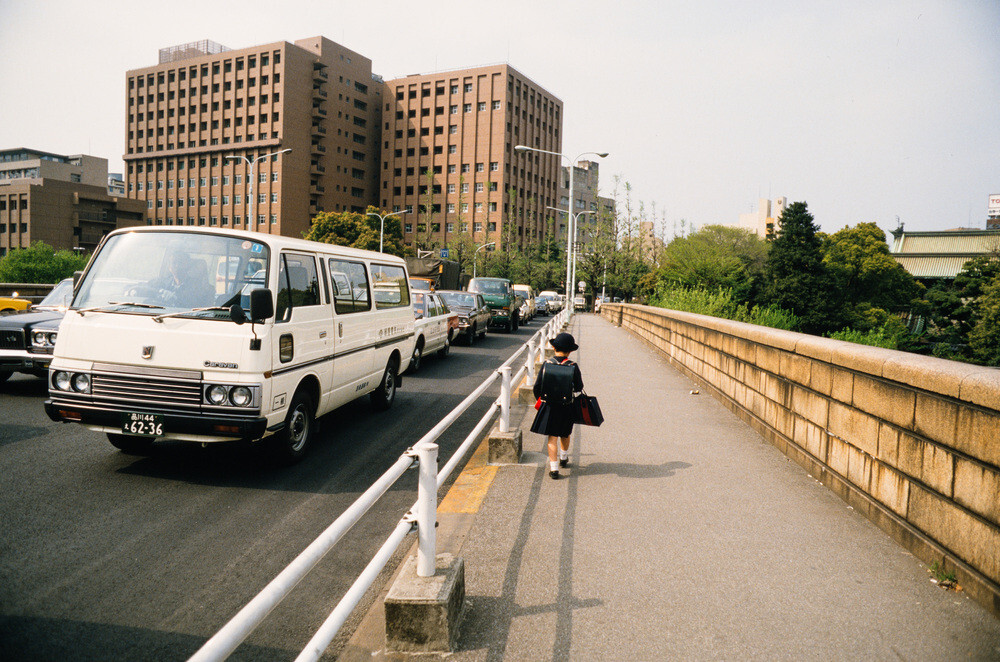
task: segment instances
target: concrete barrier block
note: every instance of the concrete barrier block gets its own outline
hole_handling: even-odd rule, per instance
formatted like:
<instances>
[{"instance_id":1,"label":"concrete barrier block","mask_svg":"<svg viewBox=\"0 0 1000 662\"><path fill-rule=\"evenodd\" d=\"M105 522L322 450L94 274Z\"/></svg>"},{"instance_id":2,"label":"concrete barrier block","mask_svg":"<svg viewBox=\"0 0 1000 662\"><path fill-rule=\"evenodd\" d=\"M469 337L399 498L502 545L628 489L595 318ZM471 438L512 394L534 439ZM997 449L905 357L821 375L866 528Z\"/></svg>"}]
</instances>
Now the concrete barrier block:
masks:
<instances>
[{"instance_id":1,"label":"concrete barrier block","mask_svg":"<svg viewBox=\"0 0 1000 662\"><path fill-rule=\"evenodd\" d=\"M876 456L880 461L892 467L898 467L899 431L885 423L881 423L879 431L878 446Z\"/></svg>"},{"instance_id":2,"label":"concrete barrier block","mask_svg":"<svg viewBox=\"0 0 1000 662\"><path fill-rule=\"evenodd\" d=\"M782 352L780 362L780 369L779 374L785 379L798 384L805 386L809 385L811 377L811 370L814 362L810 359L799 355L787 352Z\"/></svg>"},{"instance_id":3,"label":"concrete barrier block","mask_svg":"<svg viewBox=\"0 0 1000 662\"><path fill-rule=\"evenodd\" d=\"M749 364L756 364L756 353L757 345L743 338L738 338L735 343L736 353L737 357Z\"/></svg>"},{"instance_id":4,"label":"concrete barrier block","mask_svg":"<svg viewBox=\"0 0 1000 662\"><path fill-rule=\"evenodd\" d=\"M488 439L488 463L492 465L499 464L516 464L520 462L523 446L521 429L516 429L506 432L500 432L498 428L493 428L490 433Z\"/></svg>"},{"instance_id":5,"label":"concrete barrier block","mask_svg":"<svg viewBox=\"0 0 1000 662\"><path fill-rule=\"evenodd\" d=\"M979 368L979 370L965 376L962 380L959 395L960 399L971 402L989 409L1000 411L1000 372L993 368Z\"/></svg>"},{"instance_id":6,"label":"concrete barrier block","mask_svg":"<svg viewBox=\"0 0 1000 662\"><path fill-rule=\"evenodd\" d=\"M848 456L848 479L865 493L870 493L873 465L875 461L871 455L864 453L852 446L848 446L847 452Z\"/></svg>"},{"instance_id":7,"label":"concrete barrier block","mask_svg":"<svg viewBox=\"0 0 1000 662\"><path fill-rule=\"evenodd\" d=\"M921 481L948 497L952 497L952 486L954 478L954 455L943 448L934 444L926 444L924 449Z\"/></svg>"},{"instance_id":8,"label":"concrete barrier block","mask_svg":"<svg viewBox=\"0 0 1000 662\"><path fill-rule=\"evenodd\" d=\"M980 410L969 407L964 407L959 410L958 423L954 446L972 456L1000 468L1000 412L996 412Z\"/></svg>"},{"instance_id":9,"label":"concrete barrier block","mask_svg":"<svg viewBox=\"0 0 1000 662\"><path fill-rule=\"evenodd\" d=\"M782 352L774 348L762 345L758 345L756 353L756 365L762 369L776 374L779 373L781 365L781 358Z\"/></svg>"},{"instance_id":10,"label":"concrete barrier block","mask_svg":"<svg viewBox=\"0 0 1000 662\"><path fill-rule=\"evenodd\" d=\"M794 425L793 438L796 443L822 462L826 462L827 456L827 434L822 428L798 416L794 416Z\"/></svg>"},{"instance_id":11,"label":"concrete barrier block","mask_svg":"<svg viewBox=\"0 0 1000 662\"><path fill-rule=\"evenodd\" d=\"M952 446L955 444L959 409L956 403L923 393L917 393L916 404L914 430L925 437L943 444Z\"/></svg>"},{"instance_id":12,"label":"concrete barrier block","mask_svg":"<svg viewBox=\"0 0 1000 662\"><path fill-rule=\"evenodd\" d=\"M1000 583L1000 554L996 554L1000 546L1000 530L967 512L956 504L915 484L911 484L908 511L909 520L918 528L940 543L964 561L976 568L993 582Z\"/></svg>"},{"instance_id":13,"label":"concrete barrier block","mask_svg":"<svg viewBox=\"0 0 1000 662\"><path fill-rule=\"evenodd\" d=\"M954 480L954 492L953 497L955 501L997 525L1000 526L1000 471L966 459L956 455L955 461Z\"/></svg>"},{"instance_id":14,"label":"concrete barrier block","mask_svg":"<svg viewBox=\"0 0 1000 662\"><path fill-rule=\"evenodd\" d=\"M898 437L897 469L907 475L913 478L920 479L923 471L923 458L926 442L914 436L901 431Z\"/></svg>"},{"instance_id":15,"label":"concrete barrier block","mask_svg":"<svg viewBox=\"0 0 1000 662\"><path fill-rule=\"evenodd\" d=\"M911 389L874 379L864 375L855 375L852 400L855 407L863 411L877 413L879 417L906 429L913 429L915 411L916 393Z\"/></svg>"},{"instance_id":16,"label":"concrete barrier block","mask_svg":"<svg viewBox=\"0 0 1000 662\"><path fill-rule=\"evenodd\" d=\"M835 473L846 479L848 475L849 466L849 452L850 446L841 438L831 435L828 438L827 464Z\"/></svg>"},{"instance_id":17,"label":"concrete barrier block","mask_svg":"<svg viewBox=\"0 0 1000 662\"><path fill-rule=\"evenodd\" d=\"M893 354L893 350L886 349L831 339L829 346L831 350L831 363L841 367L876 376L881 376L883 364Z\"/></svg>"},{"instance_id":18,"label":"concrete barrier block","mask_svg":"<svg viewBox=\"0 0 1000 662\"><path fill-rule=\"evenodd\" d=\"M810 370L810 379L808 385L812 390L817 392L826 396L830 396L833 391L833 368L828 364L816 361L813 361Z\"/></svg>"},{"instance_id":19,"label":"concrete barrier block","mask_svg":"<svg viewBox=\"0 0 1000 662\"><path fill-rule=\"evenodd\" d=\"M803 388L796 386L792 386L791 407L792 411L818 426L825 428L828 423L829 400Z\"/></svg>"},{"instance_id":20,"label":"concrete barrier block","mask_svg":"<svg viewBox=\"0 0 1000 662\"><path fill-rule=\"evenodd\" d=\"M831 433L843 439L863 451L874 456L877 452L879 429L879 420L855 409L832 401L829 406L829 418L828 427Z\"/></svg>"},{"instance_id":21,"label":"concrete barrier block","mask_svg":"<svg viewBox=\"0 0 1000 662\"><path fill-rule=\"evenodd\" d=\"M458 637L458 630L465 593L464 559L448 554L441 554L436 557L436 571L432 577L418 577L416 571L416 556L407 559L384 601L385 612L386 646L388 650L411 652L452 652Z\"/></svg>"},{"instance_id":22,"label":"concrete barrier block","mask_svg":"<svg viewBox=\"0 0 1000 662\"><path fill-rule=\"evenodd\" d=\"M909 385L919 389L956 398L960 398L960 386L965 377L974 372L983 371L982 367L938 358L905 353L901 355L895 354L886 359L882 369L883 376L896 382Z\"/></svg>"},{"instance_id":23,"label":"concrete barrier block","mask_svg":"<svg viewBox=\"0 0 1000 662\"><path fill-rule=\"evenodd\" d=\"M830 394L833 399L846 404L853 403L853 391L854 375L849 371L834 367L832 370L833 382Z\"/></svg>"},{"instance_id":24,"label":"concrete barrier block","mask_svg":"<svg viewBox=\"0 0 1000 662\"><path fill-rule=\"evenodd\" d=\"M901 517L906 518L909 498L909 482L904 475L877 461L874 466L872 476L871 495Z\"/></svg>"}]
</instances>

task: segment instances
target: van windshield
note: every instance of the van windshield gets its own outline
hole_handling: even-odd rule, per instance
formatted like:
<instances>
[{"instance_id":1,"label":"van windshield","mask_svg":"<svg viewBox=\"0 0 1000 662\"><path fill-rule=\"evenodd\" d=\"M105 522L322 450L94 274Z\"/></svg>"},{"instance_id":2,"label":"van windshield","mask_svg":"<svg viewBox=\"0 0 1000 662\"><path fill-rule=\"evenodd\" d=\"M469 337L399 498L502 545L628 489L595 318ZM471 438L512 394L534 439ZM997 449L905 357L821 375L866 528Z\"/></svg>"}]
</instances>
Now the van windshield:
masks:
<instances>
[{"instance_id":1,"label":"van windshield","mask_svg":"<svg viewBox=\"0 0 1000 662\"><path fill-rule=\"evenodd\" d=\"M237 303L248 310L250 290L267 286L269 250L265 244L243 238L197 233L171 232L134 232L112 236L100 249L80 286L73 308L157 315L190 311L191 316L215 319L231 319L226 311L192 311L196 308L227 307Z\"/></svg>"}]
</instances>

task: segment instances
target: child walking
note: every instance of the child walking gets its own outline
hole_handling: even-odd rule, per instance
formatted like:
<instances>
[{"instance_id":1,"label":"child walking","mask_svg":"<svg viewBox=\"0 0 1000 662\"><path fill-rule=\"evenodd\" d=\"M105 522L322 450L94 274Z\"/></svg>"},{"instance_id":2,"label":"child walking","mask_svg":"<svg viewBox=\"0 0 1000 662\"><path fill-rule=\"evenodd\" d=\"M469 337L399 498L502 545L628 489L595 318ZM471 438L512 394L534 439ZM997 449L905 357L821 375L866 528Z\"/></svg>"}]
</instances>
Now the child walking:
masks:
<instances>
[{"instance_id":1,"label":"child walking","mask_svg":"<svg viewBox=\"0 0 1000 662\"><path fill-rule=\"evenodd\" d=\"M554 356L543 363L533 388L534 395L540 399L540 406L530 429L533 432L548 436L549 475L553 480L560 477L559 468L569 466L568 451L574 422L573 405L573 396L583 390L582 375L578 365L569 359L569 354L579 348L572 335L568 333L561 333L549 341L554 350Z\"/></svg>"}]
</instances>

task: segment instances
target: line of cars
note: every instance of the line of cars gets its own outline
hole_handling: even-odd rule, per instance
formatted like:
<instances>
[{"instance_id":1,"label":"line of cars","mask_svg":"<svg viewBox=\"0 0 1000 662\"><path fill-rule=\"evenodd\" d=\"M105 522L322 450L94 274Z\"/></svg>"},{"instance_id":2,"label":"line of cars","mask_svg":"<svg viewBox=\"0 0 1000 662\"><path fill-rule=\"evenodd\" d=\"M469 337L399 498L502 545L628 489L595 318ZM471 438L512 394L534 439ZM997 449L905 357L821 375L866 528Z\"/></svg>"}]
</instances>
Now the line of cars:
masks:
<instances>
[{"instance_id":1,"label":"line of cars","mask_svg":"<svg viewBox=\"0 0 1000 662\"><path fill-rule=\"evenodd\" d=\"M59 282L40 303L0 317L0 383L9 379L14 372L28 373L45 379L53 353L59 327L72 296L73 285L71 277Z\"/></svg>"}]
</instances>

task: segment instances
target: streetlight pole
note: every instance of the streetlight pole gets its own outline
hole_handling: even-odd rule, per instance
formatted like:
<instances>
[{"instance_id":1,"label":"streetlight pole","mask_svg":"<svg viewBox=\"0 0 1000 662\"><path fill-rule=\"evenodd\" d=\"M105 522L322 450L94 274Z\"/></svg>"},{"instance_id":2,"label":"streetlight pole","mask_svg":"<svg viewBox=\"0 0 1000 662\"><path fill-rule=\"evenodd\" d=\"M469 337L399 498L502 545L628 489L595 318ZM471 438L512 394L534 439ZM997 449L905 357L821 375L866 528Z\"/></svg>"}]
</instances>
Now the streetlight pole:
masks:
<instances>
[{"instance_id":1,"label":"streetlight pole","mask_svg":"<svg viewBox=\"0 0 1000 662\"><path fill-rule=\"evenodd\" d=\"M377 213L369 212L365 215L370 216L377 216L380 220L380 245L379 252L382 253L383 251L384 222L385 218L395 215L400 215L405 213L409 213L412 209L408 208L397 212L393 212L383 215Z\"/></svg>"},{"instance_id":2,"label":"streetlight pole","mask_svg":"<svg viewBox=\"0 0 1000 662\"><path fill-rule=\"evenodd\" d=\"M254 198L253 187L255 176L255 167L258 162L266 158L292 151L290 147L282 150L258 156L252 160L243 155L231 155L226 157L227 160L242 159L249 167L248 187L247 230L256 230L256 227L250 227L256 224L256 199Z\"/></svg>"},{"instance_id":3,"label":"streetlight pole","mask_svg":"<svg viewBox=\"0 0 1000 662\"><path fill-rule=\"evenodd\" d=\"M477 277L476 276L477 270L477 255L479 251L484 249L491 245L495 245L497 242L490 242L478 247L474 253L474 269L473 278Z\"/></svg>"},{"instance_id":4,"label":"streetlight pole","mask_svg":"<svg viewBox=\"0 0 1000 662\"><path fill-rule=\"evenodd\" d=\"M583 152L572 161L562 153L530 147L525 145L515 145L514 150L518 152L532 151L561 157L567 161L569 166L569 205L570 215L568 219L569 225L567 236L567 254L566 289L567 304L571 303L573 293L575 288L572 280L574 276L572 266L575 235L575 228L572 213L574 206L574 176L575 166L581 157L590 154L603 158L609 156L607 152ZM568 318L572 316L572 306L568 304Z\"/></svg>"},{"instance_id":5,"label":"streetlight pole","mask_svg":"<svg viewBox=\"0 0 1000 662\"><path fill-rule=\"evenodd\" d=\"M573 286L574 297L575 296L576 286L576 270L577 254L575 245L576 243L576 236L578 225L578 220L581 215L588 214L596 214L596 211L590 210L581 211L575 214L574 213L557 208L549 206L545 208L567 214L571 225L573 229L573 240L574 248L572 258L572 268L570 274L569 281Z\"/></svg>"}]
</instances>

